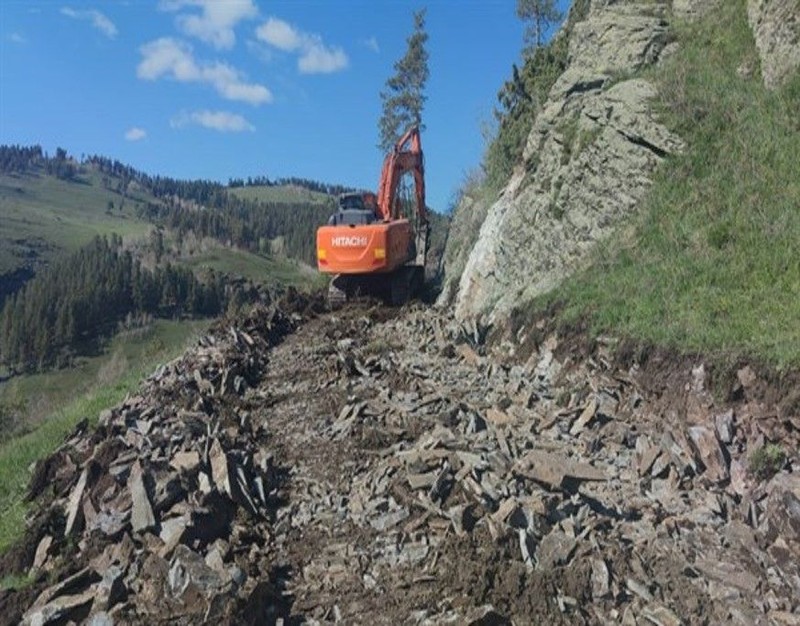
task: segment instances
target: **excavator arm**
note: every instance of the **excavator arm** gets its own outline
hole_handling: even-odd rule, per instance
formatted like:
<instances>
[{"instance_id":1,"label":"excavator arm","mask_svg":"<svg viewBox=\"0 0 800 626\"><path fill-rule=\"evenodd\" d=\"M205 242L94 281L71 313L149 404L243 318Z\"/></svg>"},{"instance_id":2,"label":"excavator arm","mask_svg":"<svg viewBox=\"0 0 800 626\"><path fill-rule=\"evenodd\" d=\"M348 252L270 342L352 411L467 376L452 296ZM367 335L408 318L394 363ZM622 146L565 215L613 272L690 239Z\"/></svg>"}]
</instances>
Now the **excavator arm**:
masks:
<instances>
[{"instance_id":1,"label":"excavator arm","mask_svg":"<svg viewBox=\"0 0 800 626\"><path fill-rule=\"evenodd\" d=\"M399 218L394 200L399 185L403 175L410 172L414 176L418 223L422 228L427 222L425 199L424 164L419 128L415 126L409 129L398 141L391 152L385 157L380 181L377 200L379 217L384 220L391 220Z\"/></svg>"}]
</instances>

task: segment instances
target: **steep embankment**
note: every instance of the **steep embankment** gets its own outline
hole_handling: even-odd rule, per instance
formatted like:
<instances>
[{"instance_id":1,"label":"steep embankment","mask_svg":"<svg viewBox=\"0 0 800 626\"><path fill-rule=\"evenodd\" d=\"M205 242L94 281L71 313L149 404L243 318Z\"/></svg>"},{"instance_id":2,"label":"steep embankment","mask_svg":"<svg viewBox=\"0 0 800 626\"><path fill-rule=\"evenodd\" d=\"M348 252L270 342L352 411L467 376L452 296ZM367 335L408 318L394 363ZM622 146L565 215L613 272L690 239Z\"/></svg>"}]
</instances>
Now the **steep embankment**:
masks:
<instances>
[{"instance_id":1,"label":"steep embankment","mask_svg":"<svg viewBox=\"0 0 800 626\"><path fill-rule=\"evenodd\" d=\"M487 203L474 194L455 211L453 235L472 221L481 225L474 247L456 239L447 251L444 303L453 304L459 318L499 322L543 294L565 305L570 316L590 318L596 328L690 349L737 350L780 363L792 362L797 337L785 330L798 315L796 292L800 271L791 260L800 225L794 206L800 201L800 130L796 124L799 44L796 1L770 2L592 2L586 14L573 14L562 32L570 38L567 67L534 117L523 157L496 201Z\"/></svg>"}]
</instances>

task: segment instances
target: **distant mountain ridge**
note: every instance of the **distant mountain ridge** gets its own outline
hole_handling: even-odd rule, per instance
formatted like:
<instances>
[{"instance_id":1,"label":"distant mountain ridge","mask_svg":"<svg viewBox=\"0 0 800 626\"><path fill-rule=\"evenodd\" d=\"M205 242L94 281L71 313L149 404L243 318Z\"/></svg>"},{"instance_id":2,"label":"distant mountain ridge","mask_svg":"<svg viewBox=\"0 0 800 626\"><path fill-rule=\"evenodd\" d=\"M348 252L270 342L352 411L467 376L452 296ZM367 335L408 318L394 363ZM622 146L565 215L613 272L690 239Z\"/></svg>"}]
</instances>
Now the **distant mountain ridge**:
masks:
<instances>
[{"instance_id":1,"label":"distant mountain ridge","mask_svg":"<svg viewBox=\"0 0 800 626\"><path fill-rule=\"evenodd\" d=\"M270 193L241 198L240 191L249 187L232 188L210 180L184 180L146 174L119 161L95 155L77 160L60 147L52 157L39 146L0 146L0 208L5 218L0 226L0 297L17 289L41 267L63 251L75 250L95 236L116 232L124 236L142 236L153 226L178 228L182 236L191 230L252 252L264 253L277 252L281 255L308 263L314 262L313 233L317 225L324 223L335 202L333 197L318 190L336 191L346 187L297 178L270 182ZM315 194L312 202L291 190L298 188L308 189Z\"/></svg>"}]
</instances>

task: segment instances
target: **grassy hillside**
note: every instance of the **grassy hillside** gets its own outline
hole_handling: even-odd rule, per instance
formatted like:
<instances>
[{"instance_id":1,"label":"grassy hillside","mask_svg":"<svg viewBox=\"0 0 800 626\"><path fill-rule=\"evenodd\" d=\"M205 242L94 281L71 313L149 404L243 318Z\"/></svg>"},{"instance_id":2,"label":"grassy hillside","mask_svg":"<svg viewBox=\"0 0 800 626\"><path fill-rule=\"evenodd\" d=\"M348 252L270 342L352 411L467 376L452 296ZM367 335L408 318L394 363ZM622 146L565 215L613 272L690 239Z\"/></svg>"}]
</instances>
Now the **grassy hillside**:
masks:
<instances>
[{"instance_id":1,"label":"grassy hillside","mask_svg":"<svg viewBox=\"0 0 800 626\"><path fill-rule=\"evenodd\" d=\"M101 411L118 403L139 384L140 379L160 364L168 361L183 352L206 327L207 323L157 321L148 329L116 337L106 355L84 360L75 368L14 379L0 386L0 402L26 401L30 415L40 423L30 432L0 445L0 554L19 537L24 529L24 516L28 506L22 500L30 474L29 467L34 461L51 453L78 422L85 418L95 422Z\"/></svg>"},{"instance_id":2,"label":"grassy hillside","mask_svg":"<svg viewBox=\"0 0 800 626\"><path fill-rule=\"evenodd\" d=\"M284 285L315 286L319 280L320 274L313 268L294 260L257 254L242 250L219 245L214 245L190 256L177 257L177 262L197 270L213 269L214 271L243 277L254 282L266 282Z\"/></svg>"},{"instance_id":3,"label":"grassy hillside","mask_svg":"<svg viewBox=\"0 0 800 626\"><path fill-rule=\"evenodd\" d=\"M330 205L332 209L336 200L327 194L310 190L299 186L291 185L278 185L274 186L250 186L229 188L230 193L244 200L252 200L270 203L306 203L314 205Z\"/></svg>"},{"instance_id":4,"label":"grassy hillside","mask_svg":"<svg viewBox=\"0 0 800 626\"><path fill-rule=\"evenodd\" d=\"M64 180L43 172L23 174L0 173L0 267L0 276L31 265L48 264L60 254L73 251L88 243L96 235L120 234L127 239L144 237L154 225L138 216L137 210L148 204L159 204L159 200L139 186L136 192L123 195L113 190L119 181L114 177L106 176L90 165L83 165L77 180ZM308 268L294 261L274 258L220 245L213 245L213 250L194 256L171 260L195 268L203 268L241 276L259 282L302 285L316 277ZM299 187L287 186L236 188L236 196L270 202L305 202L317 206L335 202L330 196Z\"/></svg>"},{"instance_id":5,"label":"grassy hillside","mask_svg":"<svg viewBox=\"0 0 800 626\"><path fill-rule=\"evenodd\" d=\"M63 180L51 175L41 174L14 174L0 173L0 251L0 275L13 271L28 262L33 254L41 257L42 261L48 261L61 252L75 250L89 242L96 235L107 235L114 232L124 236L141 236L149 230L150 225L136 217L136 208L148 202L157 202L154 198L142 191L126 198L112 190L103 187L101 174L89 168L75 180ZM113 202L113 210L108 206Z\"/></svg>"},{"instance_id":6,"label":"grassy hillside","mask_svg":"<svg viewBox=\"0 0 800 626\"><path fill-rule=\"evenodd\" d=\"M686 350L754 356L779 366L800 366L800 258L797 253L800 226L800 76L778 91L768 93L762 85L758 60L743 0L730 0L699 23L676 25L675 33L681 49L650 76L660 86L662 118L689 143L688 152L669 161L660 172L639 221L599 250L591 267L534 304L538 308L560 301L565 320L588 319L596 332L611 331Z\"/></svg>"},{"instance_id":7,"label":"grassy hillside","mask_svg":"<svg viewBox=\"0 0 800 626\"><path fill-rule=\"evenodd\" d=\"M142 363L147 362L164 350L183 345L192 337L206 328L210 322L206 320L156 320L147 327L120 333L113 339L105 352L98 356L77 359L73 367L54 370L42 373L14 377L0 384L0 406L23 405L22 417L26 424L34 425L99 385L112 384ZM6 434L0 431L0 440Z\"/></svg>"}]
</instances>

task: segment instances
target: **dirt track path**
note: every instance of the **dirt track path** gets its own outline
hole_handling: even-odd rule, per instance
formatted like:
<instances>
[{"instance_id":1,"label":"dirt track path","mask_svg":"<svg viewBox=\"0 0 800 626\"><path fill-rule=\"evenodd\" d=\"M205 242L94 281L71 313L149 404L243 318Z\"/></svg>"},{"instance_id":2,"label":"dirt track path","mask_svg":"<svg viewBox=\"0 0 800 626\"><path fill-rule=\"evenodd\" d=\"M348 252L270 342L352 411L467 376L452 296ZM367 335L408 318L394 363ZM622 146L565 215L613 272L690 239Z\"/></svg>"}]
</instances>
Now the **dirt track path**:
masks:
<instances>
[{"instance_id":1,"label":"dirt track path","mask_svg":"<svg viewBox=\"0 0 800 626\"><path fill-rule=\"evenodd\" d=\"M377 580L371 565L385 551L395 552L395 541L402 545L413 533L396 533L384 538L374 527L354 522L361 478L382 462L381 448L407 435L404 428L387 429L371 424L368 416L349 433L335 431L336 418L367 401L390 402L388 379L392 379L391 397L408 392L395 383L406 378L405 365L372 375L357 371L365 366L352 357L366 348L375 365L378 360L390 362L379 354L389 346L382 323L375 324L361 312L347 311L310 322L273 351L266 377L260 389L268 406L262 416L272 437L270 444L280 465L288 472L284 492L286 506L278 510L275 527L276 547L281 563L279 568L287 574L287 589L294 597L293 611L298 615L325 620L395 623L406 617L410 606L425 606L434 602L433 577L416 585L408 584L421 573L414 568L393 572L392 581ZM429 382L412 380L411 386L433 388ZM400 346L400 338L389 339Z\"/></svg>"},{"instance_id":2,"label":"dirt track path","mask_svg":"<svg viewBox=\"0 0 800 626\"><path fill-rule=\"evenodd\" d=\"M769 573L754 530L741 519L743 478L728 468L729 453L707 426L689 426L699 442L689 441L685 419L674 414L675 399L703 409L715 427L701 379L690 395L681 390L671 398L646 395L630 372L615 370L600 352L586 361L554 356L555 342L545 343L523 364L504 366L477 354L444 316L420 307L398 315L350 310L311 321L274 350L261 390L266 406L263 413L277 462L288 472L274 529L276 557L293 601L292 613L305 619L357 623L473 623L598 623L623 620L627 623L753 623L794 609L791 586ZM772 603L756 598L769 589ZM741 473L741 459L734 459L733 471Z\"/></svg>"}]
</instances>

